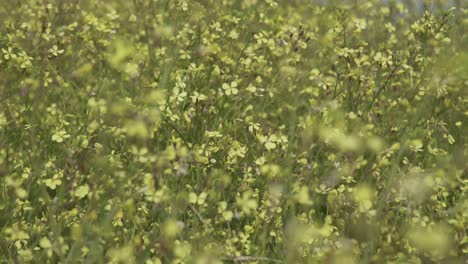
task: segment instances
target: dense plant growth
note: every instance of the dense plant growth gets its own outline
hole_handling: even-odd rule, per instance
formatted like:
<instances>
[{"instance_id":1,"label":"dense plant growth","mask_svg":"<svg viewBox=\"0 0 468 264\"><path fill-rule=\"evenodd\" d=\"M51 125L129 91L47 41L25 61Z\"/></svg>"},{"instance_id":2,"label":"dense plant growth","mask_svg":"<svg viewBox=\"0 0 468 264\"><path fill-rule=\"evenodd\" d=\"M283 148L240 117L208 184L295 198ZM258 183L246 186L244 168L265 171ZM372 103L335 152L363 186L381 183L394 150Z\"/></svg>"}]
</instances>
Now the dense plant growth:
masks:
<instances>
[{"instance_id":1,"label":"dense plant growth","mask_svg":"<svg viewBox=\"0 0 468 264\"><path fill-rule=\"evenodd\" d=\"M411 1L201 0L2 0L0 8L0 260L6 263L223 263L236 262L295 263L464 263L468 251L467 226L468 210L467 191L468 41L468 8L459 1L426 1L425 5L416 5Z\"/></svg>"}]
</instances>

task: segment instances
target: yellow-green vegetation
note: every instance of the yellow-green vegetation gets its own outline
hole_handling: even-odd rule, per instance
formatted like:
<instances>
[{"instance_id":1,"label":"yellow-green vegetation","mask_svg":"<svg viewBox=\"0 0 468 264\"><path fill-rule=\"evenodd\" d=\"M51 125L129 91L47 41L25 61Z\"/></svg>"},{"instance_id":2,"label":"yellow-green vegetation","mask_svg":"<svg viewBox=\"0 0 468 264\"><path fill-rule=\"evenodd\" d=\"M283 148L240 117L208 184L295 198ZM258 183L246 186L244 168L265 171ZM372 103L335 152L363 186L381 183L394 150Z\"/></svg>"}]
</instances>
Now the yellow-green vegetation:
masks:
<instances>
[{"instance_id":1,"label":"yellow-green vegetation","mask_svg":"<svg viewBox=\"0 0 468 264\"><path fill-rule=\"evenodd\" d=\"M465 1L413 1L235 0L1 0L0 9L0 263L8 263L318 263L464 263L468 252L467 148L468 98L468 9Z\"/></svg>"}]
</instances>

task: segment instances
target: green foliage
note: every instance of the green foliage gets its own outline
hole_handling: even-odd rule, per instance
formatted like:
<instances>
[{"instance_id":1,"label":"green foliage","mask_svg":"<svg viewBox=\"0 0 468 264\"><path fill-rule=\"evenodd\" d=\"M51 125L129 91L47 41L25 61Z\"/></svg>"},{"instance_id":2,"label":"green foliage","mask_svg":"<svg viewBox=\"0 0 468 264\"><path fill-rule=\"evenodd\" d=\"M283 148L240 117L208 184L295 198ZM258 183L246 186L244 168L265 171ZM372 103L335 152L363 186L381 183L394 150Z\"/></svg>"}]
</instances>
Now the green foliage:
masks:
<instances>
[{"instance_id":1,"label":"green foliage","mask_svg":"<svg viewBox=\"0 0 468 264\"><path fill-rule=\"evenodd\" d=\"M222 263L239 262L294 263L464 263L468 250L467 230L468 210L467 190L468 42L468 8L459 1L429 1L420 9L410 1L196 0L30 0L26 1L4 0L0 6L0 261L11 263Z\"/></svg>"}]
</instances>

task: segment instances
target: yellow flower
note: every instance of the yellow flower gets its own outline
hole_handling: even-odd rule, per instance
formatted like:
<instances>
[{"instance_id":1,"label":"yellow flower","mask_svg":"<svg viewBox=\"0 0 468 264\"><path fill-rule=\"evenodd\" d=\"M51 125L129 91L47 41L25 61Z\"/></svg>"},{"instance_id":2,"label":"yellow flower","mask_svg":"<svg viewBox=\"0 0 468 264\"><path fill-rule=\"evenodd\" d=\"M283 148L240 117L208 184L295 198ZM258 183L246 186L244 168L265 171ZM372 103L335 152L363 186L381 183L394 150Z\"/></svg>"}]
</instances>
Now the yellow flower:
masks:
<instances>
[{"instance_id":1,"label":"yellow flower","mask_svg":"<svg viewBox=\"0 0 468 264\"><path fill-rule=\"evenodd\" d=\"M238 94L237 84L238 83L234 81L230 83L232 84L224 83L222 86L222 88L227 96L234 95Z\"/></svg>"}]
</instances>

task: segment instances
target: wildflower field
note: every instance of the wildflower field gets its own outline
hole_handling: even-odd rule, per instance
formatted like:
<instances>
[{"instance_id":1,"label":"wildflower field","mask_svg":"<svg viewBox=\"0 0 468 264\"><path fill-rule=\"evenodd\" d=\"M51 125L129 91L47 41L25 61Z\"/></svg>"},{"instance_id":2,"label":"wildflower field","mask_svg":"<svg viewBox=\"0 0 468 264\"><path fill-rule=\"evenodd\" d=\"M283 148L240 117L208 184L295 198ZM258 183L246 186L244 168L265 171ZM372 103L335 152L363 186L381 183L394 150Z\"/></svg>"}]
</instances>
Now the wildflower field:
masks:
<instances>
[{"instance_id":1,"label":"wildflower field","mask_svg":"<svg viewBox=\"0 0 468 264\"><path fill-rule=\"evenodd\" d=\"M350 264L357 263L468 263L468 176L468 1L290 0L3 0L0 4L0 263L310 263Z\"/></svg>"}]
</instances>

